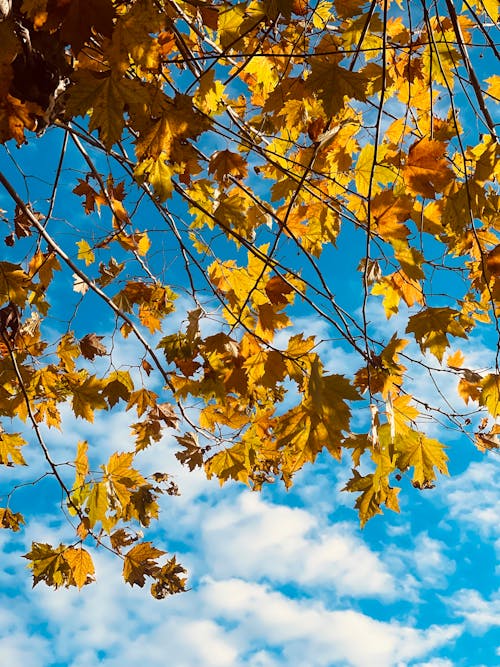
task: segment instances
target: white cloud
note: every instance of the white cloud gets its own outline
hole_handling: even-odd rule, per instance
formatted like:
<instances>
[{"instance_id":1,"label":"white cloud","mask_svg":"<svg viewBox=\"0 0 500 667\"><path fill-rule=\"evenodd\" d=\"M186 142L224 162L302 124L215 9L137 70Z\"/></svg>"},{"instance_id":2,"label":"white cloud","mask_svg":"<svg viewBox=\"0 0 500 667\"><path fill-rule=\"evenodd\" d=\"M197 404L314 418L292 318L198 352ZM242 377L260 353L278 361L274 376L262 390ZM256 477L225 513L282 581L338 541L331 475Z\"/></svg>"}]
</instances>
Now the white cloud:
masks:
<instances>
[{"instance_id":1,"label":"white cloud","mask_svg":"<svg viewBox=\"0 0 500 667\"><path fill-rule=\"evenodd\" d=\"M339 594L357 597L373 597L392 598L396 596L396 582L379 556L370 550L356 533L352 524L344 522L324 526L309 512L303 509L268 503L256 494L246 492L239 495L234 503L220 504L208 513L202 526L203 549L214 576L232 576L257 579L267 578L281 582L295 582L307 586L322 584L334 587Z\"/></svg>"},{"instance_id":2,"label":"white cloud","mask_svg":"<svg viewBox=\"0 0 500 667\"><path fill-rule=\"evenodd\" d=\"M422 594L429 590L447 588L451 575L455 572L456 564L445 553L448 547L444 542L430 537L427 532L422 532L412 536L409 528L407 536L411 538L411 542L408 548L399 547L396 543L390 543L387 547L384 554L384 561L391 572L398 576L398 583L401 595L415 602L421 598Z\"/></svg>"},{"instance_id":3,"label":"white cloud","mask_svg":"<svg viewBox=\"0 0 500 667\"><path fill-rule=\"evenodd\" d=\"M498 459L491 458L478 462L471 463L464 473L448 479L442 480L439 491L442 499L448 506L449 518L456 520L462 525L485 536L496 538L500 538L500 495L498 491L500 484L500 467Z\"/></svg>"},{"instance_id":4,"label":"white cloud","mask_svg":"<svg viewBox=\"0 0 500 667\"><path fill-rule=\"evenodd\" d=\"M44 664L49 665L52 657L49 641L39 636L33 636L29 631L14 631L0 637L0 653L3 665L21 665L24 667L39 667Z\"/></svg>"},{"instance_id":5,"label":"white cloud","mask_svg":"<svg viewBox=\"0 0 500 667\"><path fill-rule=\"evenodd\" d=\"M417 574L427 589L436 588L443 588L447 586L447 579L455 570L455 563L446 556L443 552L447 546L442 541L430 538L428 534L425 532L418 535L414 538L415 548L412 555L413 560Z\"/></svg>"},{"instance_id":6,"label":"white cloud","mask_svg":"<svg viewBox=\"0 0 500 667\"><path fill-rule=\"evenodd\" d=\"M331 667L338 665L353 667L388 667L406 664L406 661L422 657L460 635L461 629L460 625L442 626L432 626L424 631L395 622L386 623L375 620L354 610L331 610L314 601L302 599L292 599L263 585L234 579L223 581L209 581L201 593L207 605L219 619L238 625L235 632L248 647L257 639L270 646L279 647L287 667Z\"/></svg>"},{"instance_id":7,"label":"white cloud","mask_svg":"<svg viewBox=\"0 0 500 667\"><path fill-rule=\"evenodd\" d=\"M454 664L449 660L445 658L434 658L430 660L423 663L415 663L412 667L454 667Z\"/></svg>"},{"instance_id":8,"label":"white cloud","mask_svg":"<svg viewBox=\"0 0 500 667\"><path fill-rule=\"evenodd\" d=\"M496 593L488 600L484 599L478 591L467 589L461 589L445 600L456 616L462 617L466 620L472 631L483 633L492 628L500 626L500 594Z\"/></svg>"}]
</instances>

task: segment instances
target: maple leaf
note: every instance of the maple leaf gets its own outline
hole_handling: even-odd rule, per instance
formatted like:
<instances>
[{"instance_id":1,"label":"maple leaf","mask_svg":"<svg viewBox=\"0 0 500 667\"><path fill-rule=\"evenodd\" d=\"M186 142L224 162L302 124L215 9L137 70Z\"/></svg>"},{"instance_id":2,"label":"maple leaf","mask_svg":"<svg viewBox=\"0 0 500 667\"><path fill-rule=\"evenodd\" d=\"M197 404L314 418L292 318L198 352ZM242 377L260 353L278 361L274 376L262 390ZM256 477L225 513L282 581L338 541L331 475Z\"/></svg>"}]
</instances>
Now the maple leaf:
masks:
<instances>
[{"instance_id":1,"label":"maple leaf","mask_svg":"<svg viewBox=\"0 0 500 667\"><path fill-rule=\"evenodd\" d=\"M149 415L151 419L159 420L164 422L167 426L172 428L176 428L179 420L179 418L176 414L173 406L169 403L157 403L151 407L149 411Z\"/></svg>"},{"instance_id":2,"label":"maple leaf","mask_svg":"<svg viewBox=\"0 0 500 667\"><path fill-rule=\"evenodd\" d=\"M412 210L412 199L408 196L395 196L393 191L389 190L385 190L374 195L371 202L371 212L376 225L376 230L384 240L391 241L394 239L405 239L410 233L408 227L402 223L410 217Z\"/></svg>"},{"instance_id":3,"label":"maple leaf","mask_svg":"<svg viewBox=\"0 0 500 667\"><path fill-rule=\"evenodd\" d=\"M142 99L147 100L146 92L139 82L113 75L112 73L96 73L83 69L78 71L73 75L72 86L69 90L66 111L72 115L84 115L91 109L91 116L89 124L90 131L98 130L100 138L108 148L120 140L125 124L124 111L130 104L136 104Z\"/></svg>"},{"instance_id":4,"label":"maple leaf","mask_svg":"<svg viewBox=\"0 0 500 667\"><path fill-rule=\"evenodd\" d=\"M442 474L448 474L448 470L446 464L448 458L444 452L445 447L442 443L421 433L408 429L404 435L396 439L395 443L395 447L397 458L397 466L403 471L410 467L414 467L413 482L414 486L421 489L430 488L436 477L434 470L436 467Z\"/></svg>"},{"instance_id":5,"label":"maple leaf","mask_svg":"<svg viewBox=\"0 0 500 667\"><path fill-rule=\"evenodd\" d=\"M267 283L265 287L265 291L270 301L274 305L288 304L290 300L286 295L293 293L294 289L293 286L288 283L280 276L273 276Z\"/></svg>"},{"instance_id":6,"label":"maple leaf","mask_svg":"<svg viewBox=\"0 0 500 667\"><path fill-rule=\"evenodd\" d=\"M307 87L314 93L318 94L323 102L325 113L329 116L334 116L344 107L344 98L365 101L368 79L363 73L350 71L333 62L316 57L312 59L311 73L306 82Z\"/></svg>"},{"instance_id":7,"label":"maple leaf","mask_svg":"<svg viewBox=\"0 0 500 667\"><path fill-rule=\"evenodd\" d=\"M64 559L68 564L75 583L78 588L91 583L94 579L95 570L91 555L84 549L70 547L64 551Z\"/></svg>"},{"instance_id":8,"label":"maple leaf","mask_svg":"<svg viewBox=\"0 0 500 667\"><path fill-rule=\"evenodd\" d=\"M199 444L196 434L188 433L182 436L175 436L176 439L184 449L183 451L176 452L175 456L183 465L187 465L191 471L198 467L202 467L204 461L203 454L204 451Z\"/></svg>"},{"instance_id":9,"label":"maple leaf","mask_svg":"<svg viewBox=\"0 0 500 667\"><path fill-rule=\"evenodd\" d=\"M94 360L96 356L103 356L107 355L106 347L100 342L105 336L99 336L93 333L85 335L79 342L81 352L84 357L92 361Z\"/></svg>"},{"instance_id":10,"label":"maple leaf","mask_svg":"<svg viewBox=\"0 0 500 667\"><path fill-rule=\"evenodd\" d=\"M126 409L129 410L135 406L139 417L146 412L147 409L156 405L156 400L158 396L155 392L142 388L130 394L129 400Z\"/></svg>"},{"instance_id":11,"label":"maple leaf","mask_svg":"<svg viewBox=\"0 0 500 667\"><path fill-rule=\"evenodd\" d=\"M76 475L74 487L76 489L80 488L84 483L86 478L89 471L89 465L87 453L88 449L88 445L87 441L79 441L77 447L77 453L76 458L74 463L75 467Z\"/></svg>"},{"instance_id":12,"label":"maple leaf","mask_svg":"<svg viewBox=\"0 0 500 667\"><path fill-rule=\"evenodd\" d=\"M144 477L135 469L131 467L134 456L134 452L118 453L114 452L110 457L107 464L102 467L105 476L108 499L113 509L119 509L124 508L128 505L132 493L137 487L146 483ZM122 507L117 507L117 504Z\"/></svg>"},{"instance_id":13,"label":"maple leaf","mask_svg":"<svg viewBox=\"0 0 500 667\"><path fill-rule=\"evenodd\" d=\"M168 595L176 594L185 591L186 578L178 575L186 574L186 569L179 564L174 556L165 563L154 575L155 581L151 586L151 595L157 599L163 599Z\"/></svg>"},{"instance_id":14,"label":"maple leaf","mask_svg":"<svg viewBox=\"0 0 500 667\"><path fill-rule=\"evenodd\" d=\"M134 385L132 380L128 371L119 370L112 373L107 377L106 385L102 392L103 396L107 399L110 407L112 407L117 404L120 400L129 401Z\"/></svg>"},{"instance_id":15,"label":"maple leaf","mask_svg":"<svg viewBox=\"0 0 500 667\"><path fill-rule=\"evenodd\" d=\"M33 542L31 551L24 555L23 557L31 561L29 565L33 572L33 586L37 585L40 581L44 581L48 585L57 588L62 585L66 587L72 586L76 584L70 564L65 557L65 553L68 549L67 545L61 544L56 548L48 544Z\"/></svg>"},{"instance_id":16,"label":"maple leaf","mask_svg":"<svg viewBox=\"0 0 500 667\"><path fill-rule=\"evenodd\" d=\"M381 154L377 154L377 160L375 160L375 148L371 143L367 143L361 150L356 163L355 174L355 180L357 191L362 195L367 196L369 191L375 192L380 188L380 184L386 185L394 181L396 177L396 173L391 166L383 163ZM396 207L400 204L404 213L407 207L407 199L404 197L400 200L393 197L392 202ZM378 202L381 206L381 214L387 207L387 203L391 203L391 200L384 205L384 199L391 198L384 194L381 200L374 199L376 208Z\"/></svg>"},{"instance_id":17,"label":"maple leaf","mask_svg":"<svg viewBox=\"0 0 500 667\"><path fill-rule=\"evenodd\" d=\"M485 406L493 417L500 415L500 376L493 374L488 374L480 381L481 392L479 397L479 401L481 405Z\"/></svg>"},{"instance_id":18,"label":"maple leaf","mask_svg":"<svg viewBox=\"0 0 500 667\"><path fill-rule=\"evenodd\" d=\"M208 479L215 475L219 480L221 486L229 479L233 479L241 482L248 483L248 476L252 463L253 453L246 444L242 442L230 448L225 448L205 461L205 471Z\"/></svg>"},{"instance_id":19,"label":"maple leaf","mask_svg":"<svg viewBox=\"0 0 500 667\"><path fill-rule=\"evenodd\" d=\"M460 321L460 312L447 307L441 308L435 308L429 307L414 315L410 316L406 330L407 333L413 332L418 343L422 351L429 350L440 361L442 361L445 350L449 347L448 334L464 338L467 338L467 333Z\"/></svg>"},{"instance_id":20,"label":"maple leaf","mask_svg":"<svg viewBox=\"0 0 500 667\"><path fill-rule=\"evenodd\" d=\"M381 505L384 504L390 509L396 512L399 512L398 494L401 489L391 487L386 476L380 476L376 474L370 474L363 476L355 469L352 470L354 476L348 482L343 490L354 492L361 492L356 501L355 505L359 512L361 526L364 526L369 519L378 514L382 514Z\"/></svg>"},{"instance_id":21,"label":"maple leaf","mask_svg":"<svg viewBox=\"0 0 500 667\"><path fill-rule=\"evenodd\" d=\"M102 395L102 391L104 387L103 382L94 375L89 375L84 371L77 374L74 373L67 376L68 385L72 394L72 405L75 416L83 418L90 422L93 422L95 409L107 409L107 403Z\"/></svg>"},{"instance_id":22,"label":"maple leaf","mask_svg":"<svg viewBox=\"0 0 500 667\"><path fill-rule=\"evenodd\" d=\"M134 546L124 555L123 576L124 580L132 586L137 585L140 587L144 586L146 576L155 576L160 568L157 562L158 557L164 554L165 552L152 546L152 542L143 542Z\"/></svg>"},{"instance_id":23,"label":"maple leaf","mask_svg":"<svg viewBox=\"0 0 500 667\"><path fill-rule=\"evenodd\" d=\"M222 82L216 79L214 70L211 69L203 73L199 81L199 85L194 98L194 102L200 110L209 115L213 115L222 108L227 97L224 91L225 87Z\"/></svg>"},{"instance_id":24,"label":"maple leaf","mask_svg":"<svg viewBox=\"0 0 500 667\"><path fill-rule=\"evenodd\" d=\"M108 491L105 482L98 482L91 487L86 500L86 506L88 514L89 525L91 529L97 522L106 523L106 515L108 508Z\"/></svg>"},{"instance_id":25,"label":"maple leaf","mask_svg":"<svg viewBox=\"0 0 500 667\"><path fill-rule=\"evenodd\" d=\"M18 305L23 306L27 298L28 290L32 284L28 275L24 272L20 266L8 262L0 261L0 304L7 302L11 302Z\"/></svg>"},{"instance_id":26,"label":"maple leaf","mask_svg":"<svg viewBox=\"0 0 500 667\"><path fill-rule=\"evenodd\" d=\"M424 296L422 288L419 283L408 276L402 269L395 273L384 277L375 284L372 289L372 294L383 296L383 306L388 319L399 312L399 306L401 299L410 307L416 304L424 305Z\"/></svg>"},{"instance_id":27,"label":"maple leaf","mask_svg":"<svg viewBox=\"0 0 500 667\"><path fill-rule=\"evenodd\" d=\"M77 257L85 262L87 267L95 261L95 256L93 251L91 247L86 240L82 240L76 243L79 249Z\"/></svg>"},{"instance_id":28,"label":"maple leaf","mask_svg":"<svg viewBox=\"0 0 500 667\"><path fill-rule=\"evenodd\" d=\"M21 452L21 447L25 446L27 443L19 433L8 434L0 431L0 465L4 465L11 466L15 464L20 465L27 465L27 464Z\"/></svg>"},{"instance_id":29,"label":"maple leaf","mask_svg":"<svg viewBox=\"0 0 500 667\"><path fill-rule=\"evenodd\" d=\"M138 539L137 536L129 534L124 528L120 528L112 533L110 536L110 542L113 549L114 550L120 553L122 548L129 545L134 543Z\"/></svg>"},{"instance_id":30,"label":"maple leaf","mask_svg":"<svg viewBox=\"0 0 500 667\"><path fill-rule=\"evenodd\" d=\"M80 356L80 349L75 340L73 333L71 332L63 335L57 346L57 355L59 356L61 365L68 371L73 371L75 367L75 360Z\"/></svg>"},{"instance_id":31,"label":"maple leaf","mask_svg":"<svg viewBox=\"0 0 500 667\"><path fill-rule=\"evenodd\" d=\"M211 157L209 163L209 173L213 173L220 182L225 182L229 176L233 176L236 178L241 179L246 177L248 173L247 162L239 155L227 150L215 152Z\"/></svg>"},{"instance_id":32,"label":"maple leaf","mask_svg":"<svg viewBox=\"0 0 500 667\"><path fill-rule=\"evenodd\" d=\"M13 530L13 532L17 532L21 529L21 525L25 523L23 516L19 513L14 513L8 508L0 508L0 528Z\"/></svg>"},{"instance_id":33,"label":"maple leaf","mask_svg":"<svg viewBox=\"0 0 500 667\"><path fill-rule=\"evenodd\" d=\"M85 197L84 208L86 216L94 212L96 205L98 211L100 211L100 207L107 204L107 200L105 196L96 191L86 180L78 179L79 183L72 191L75 194Z\"/></svg>"},{"instance_id":34,"label":"maple leaf","mask_svg":"<svg viewBox=\"0 0 500 667\"><path fill-rule=\"evenodd\" d=\"M135 438L136 444L136 451L140 451L147 448L154 442L160 441L162 437L162 427L160 421L156 419L146 419L144 421L132 424L131 428Z\"/></svg>"},{"instance_id":35,"label":"maple leaf","mask_svg":"<svg viewBox=\"0 0 500 667\"><path fill-rule=\"evenodd\" d=\"M25 143L25 130L35 131L37 126L36 115L43 115L43 110L36 104L32 102L23 102L8 94L0 100L0 143L4 143L13 137L19 146Z\"/></svg>"},{"instance_id":36,"label":"maple leaf","mask_svg":"<svg viewBox=\"0 0 500 667\"><path fill-rule=\"evenodd\" d=\"M403 176L408 189L414 194L419 194L433 199L438 192L442 192L452 181L454 177L453 173L445 157L446 151L446 144L436 140L424 138L411 145L406 163L403 169Z\"/></svg>"}]
</instances>

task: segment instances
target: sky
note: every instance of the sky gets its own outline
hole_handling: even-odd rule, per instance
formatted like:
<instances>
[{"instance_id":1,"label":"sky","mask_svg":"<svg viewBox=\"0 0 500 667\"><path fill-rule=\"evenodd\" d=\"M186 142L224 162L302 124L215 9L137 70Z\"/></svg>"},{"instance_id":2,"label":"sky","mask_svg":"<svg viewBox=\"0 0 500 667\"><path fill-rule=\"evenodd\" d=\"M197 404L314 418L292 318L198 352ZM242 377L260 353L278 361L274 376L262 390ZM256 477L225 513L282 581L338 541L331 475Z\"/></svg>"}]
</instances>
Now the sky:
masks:
<instances>
[{"instance_id":1,"label":"sky","mask_svg":"<svg viewBox=\"0 0 500 667\"><path fill-rule=\"evenodd\" d=\"M24 555L34 542L74 542L74 531L62 513L60 493L46 472L35 446L25 448L29 468L0 471L0 496L4 496L16 482L15 510L27 513L28 522L18 534L0 530L0 665L31 667L166 667L498 667L500 663L500 591L499 587L500 525L500 463L498 455L480 453L467 441L433 423L426 428L431 436L445 438L449 445L450 477L440 476L435 488L419 491L403 478L400 513L385 512L360 528L353 495L340 491L349 475L350 461L346 453L339 464L326 454L297 474L288 493L280 484L266 486L260 494L234 482L221 487L217 480L207 480L199 470L190 472L175 459L176 441L171 433L139 456L141 472L168 471L178 485L181 495L160 497L161 518L144 537L175 556L189 570L188 592L159 601L152 598L146 588L132 588L121 580L121 562L111 553L87 544L97 569L96 582L81 589L49 589L42 583L34 588ZM67 408L62 432L46 432L47 443L57 462L73 461L76 441L89 439L93 460L99 464L114 452L130 449L130 414L119 409L96 415L95 424L73 419ZM10 153L25 171L19 173L4 148L0 159L22 195L41 202L46 197L57 162L61 136L49 133L35 146ZM58 278L61 298L50 315L54 334L69 321L85 334L90 325L113 341L115 362L126 364L141 354L134 341L113 336L112 322L86 302L79 308L84 320L73 322L63 297L68 279ZM293 328L280 333L282 343L293 333L306 332L324 340L321 350L326 372L352 374L360 365L356 357L332 340L332 333L318 319L299 312ZM54 215L71 220L63 239L68 246L81 239L89 223L70 191L87 167L70 146L66 173L71 184ZM467 368L493 367L495 350L490 337L482 330L461 347ZM381 308L371 303L368 315L374 333L387 340L395 330L405 330L404 317L387 322ZM441 400L426 373L413 368L413 388L420 399L436 404ZM175 330L189 305L181 297L176 316L166 325ZM446 398L457 406L456 379L444 386ZM349 301L360 286L343 279L344 295ZM177 258L170 252L161 261L175 272ZM353 414L353 424L362 427L364 416ZM5 197L0 195L0 207L8 208Z\"/></svg>"},{"instance_id":2,"label":"sky","mask_svg":"<svg viewBox=\"0 0 500 667\"><path fill-rule=\"evenodd\" d=\"M189 571L189 592L159 601L150 597L147 587L132 589L121 580L121 564L113 554L89 546L97 571L97 582L80 590L33 587L23 556L33 542L73 542L73 531L60 512L59 499L49 478L37 483L35 496L31 486L20 488L15 494L17 510L29 505L29 522L20 534L0 533L0 652L2 664L41 667L133 667L141 662L150 666L203 667L411 667L491 667L500 663L500 603L497 562L500 551L498 457L478 454L469 443L458 439L450 446L451 477L441 478L435 488L421 492L408 485L403 489L401 513L375 517L361 531L350 494L340 493L350 467L347 455L340 464L325 455L299 473L290 492L275 484L256 494L235 483L220 488L218 482L182 468L173 455L176 443L168 434L158 446L140 453L140 469L150 474L159 468L173 475L182 495L161 498L161 521L145 536L175 555ZM68 410L62 432L47 436L53 456L59 461L72 460L75 441L87 438L101 462L114 451L128 448L130 414L117 410L97 415L94 424L72 419ZM349 372L350 359L332 345L326 363L339 372ZM43 474L43 466L34 448L29 450L25 482ZM470 343L471 364L475 354L484 359L491 352L480 340ZM128 339L118 355L133 357L135 344ZM296 323L311 332L317 324L312 320Z\"/></svg>"}]
</instances>

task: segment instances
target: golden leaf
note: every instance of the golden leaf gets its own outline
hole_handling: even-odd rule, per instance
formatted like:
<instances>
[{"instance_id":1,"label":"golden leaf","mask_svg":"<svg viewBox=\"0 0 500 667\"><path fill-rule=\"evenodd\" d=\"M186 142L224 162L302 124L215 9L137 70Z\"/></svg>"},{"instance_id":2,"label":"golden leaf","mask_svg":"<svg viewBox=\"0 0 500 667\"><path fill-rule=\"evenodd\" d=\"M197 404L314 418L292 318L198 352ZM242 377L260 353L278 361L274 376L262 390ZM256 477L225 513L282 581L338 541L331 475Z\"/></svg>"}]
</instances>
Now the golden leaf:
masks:
<instances>
[{"instance_id":1,"label":"golden leaf","mask_svg":"<svg viewBox=\"0 0 500 667\"><path fill-rule=\"evenodd\" d=\"M70 547L64 551L64 558L69 565L76 585L79 588L94 581L95 568L91 556L85 549Z\"/></svg>"},{"instance_id":2,"label":"golden leaf","mask_svg":"<svg viewBox=\"0 0 500 667\"><path fill-rule=\"evenodd\" d=\"M406 164L403 169L403 176L408 189L413 194L418 194L430 198L435 198L436 194L443 191L454 179L454 174L445 157L447 147L445 143L435 140L424 138L412 144L409 150Z\"/></svg>"}]
</instances>

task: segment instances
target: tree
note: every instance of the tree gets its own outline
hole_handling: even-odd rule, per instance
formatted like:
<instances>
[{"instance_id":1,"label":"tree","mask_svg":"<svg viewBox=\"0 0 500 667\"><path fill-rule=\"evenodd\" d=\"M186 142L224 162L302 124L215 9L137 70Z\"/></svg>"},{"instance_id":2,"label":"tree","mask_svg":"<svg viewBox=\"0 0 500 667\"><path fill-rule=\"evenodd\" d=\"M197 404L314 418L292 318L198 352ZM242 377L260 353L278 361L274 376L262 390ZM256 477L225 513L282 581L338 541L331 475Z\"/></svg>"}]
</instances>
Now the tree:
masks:
<instances>
[{"instance_id":1,"label":"tree","mask_svg":"<svg viewBox=\"0 0 500 667\"><path fill-rule=\"evenodd\" d=\"M141 586L149 579L154 597L185 590L185 568L141 536L158 514L160 494L177 494L175 480L164 470L148 476L140 471L140 451L158 444L166 431L175 432L178 461L224 483L234 479L256 489L280 479L289 488L296 473L326 449L334 460L352 457L352 473L344 489L355 494L361 525L385 508L398 511L399 482L409 494L432 487L447 468L445 444L430 435L425 425L434 419L463 434L482 451L498 448L500 395L498 351L492 368L468 368L461 348L479 332L498 340L500 286L499 153L495 106L500 98L500 76L493 74L499 55L494 38L500 5L493 0L406 3L389 0L273 0L209 3L202 0L14 0L0 5L0 138L11 161L2 172L6 259L0 262L0 415L0 464L13 469L1 514L1 527L17 532L26 519L16 510L17 472L27 440L64 496L61 507L75 527L73 544L34 543L27 555L35 583L80 587L94 580L94 565L84 544L97 543L122 558L124 581ZM131 411L131 440L105 461L87 440L75 443L71 462L55 460L50 444L51 432L74 417L92 423L96 411ZM464 401L458 408L449 396L432 405L414 384L417 372L442 393L453 386ZM325 362L332 345L348 353L354 371L346 377ZM302 329L305 316L313 317L323 339ZM381 308L387 321L383 328L374 319ZM122 340L135 341L125 359Z\"/></svg>"}]
</instances>

